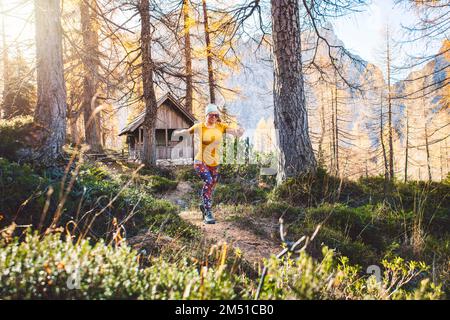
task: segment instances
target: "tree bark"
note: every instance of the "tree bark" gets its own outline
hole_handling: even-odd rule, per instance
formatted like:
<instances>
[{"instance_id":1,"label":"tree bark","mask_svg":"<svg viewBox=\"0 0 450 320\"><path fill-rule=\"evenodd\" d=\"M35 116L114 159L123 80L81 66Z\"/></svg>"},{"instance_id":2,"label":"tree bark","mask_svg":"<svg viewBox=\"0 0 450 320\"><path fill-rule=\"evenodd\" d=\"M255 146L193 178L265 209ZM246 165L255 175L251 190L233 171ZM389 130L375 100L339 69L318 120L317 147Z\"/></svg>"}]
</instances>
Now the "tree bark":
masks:
<instances>
[{"instance_id":1,"label":"tree bark","mask_svg":"<svg viewBox=\"0 0 450 320\"><path fill-rule=\"evenodd\" d=\"M153 83L153 70L154 66L152 61L151 48L152 35L151 33L149 0L140 0L139 7L139 11L141 19L141 46L142 68L143 91L145 107L145 116L143 125L144 131L143 162L147 165L156 165L156 146L155 131L157 112L157 103Z\"/></svg>"},{"instance_id":2,"label":"tree bark","mask_svg":"<svg viewBox=\"0 0 450 320\"><path fill-rule=\"evenodd\" d=\"M85 135L86 142L89 146L91 152L102 152L103 148L101 138L100 113L95 111L98 106L97 100L98 80L98 74L100 62L99 55L99 42L97 30L97 15L94 9L96 3L92 0L81 0L79 5L80 9L83 46L83 51L81 57L83 65L83 90L82 107L84 119Z\"/></svg>"},{"instance_id":3,"label":"tree bark","mask_svg":"<svg viewBox=\"0 0 450 320\"><path fill-rule=\"evenodd\" d=\"M337 88L337 83L335 84L334 97L334 110L335 138L335 148L336 168L336 175L338 176L340 171L339 160L339 136L338 115L338 100L337 93L338 95Z\"/></svg>"},{"instance_id":4,"label":"tree bark","mask_svg":"<svg viewBox=\"0 0 450 320\"><path fill-rule=\"evenodd\" d=\"M189 4L189 0L183 0L184 35L185 70L186 76L186 99L185 106L186 110L192 113L193 109L193 87L192 64L192 56L190 28Z\"/></svg>"},{"instance_id":5,"label":"tree bark","mask_svg":"<svg viewBox=\"0 0 450 320\"><path fill-rule=\"evenodd\" d=\"M306 106L302 68L301 43L300 32L299 9L297 0L271 0L272 30L274 62L274 116L275 128L278 134L279 155L277 181L279 183L288 177L316 171L316 163L308 131L308 119Z\"/></svg>"},{"instance_id":6,"label":"tree bark","mask_svg":"<svg viewBox=\"0 0 450 320\"><path fill-rule=\"evenodd\" d=\"M443 158L442 147L442 143L439 143L440 157L439 156L440 160L440 181L442 182L444 180L443 167Z\"/></svg>"},{"instance_id":7,"label":"tree bark","mask_svg":"<svg viewBox=\"0 0 450 320\"><path fill-rule=\"evenodd\" d=\"M430 154L429 145L428 131L428 127L427 120L428 122L428 117L425 106L425 99L422 99L423 114L424 120L424 131L425 139L426 157L427 163L428 181L430 182L432 181L431 164Z\"/></svg>"},{"instance_id":8,"label":"tree bark","mask_svg":"<svg viewBox=\"0 0 450 320\"><path fill-rule=\"evenodd\" d=\"M408 179L408 168L409 150L409 129L410 131L409 124L409 110L407 105L406 108L406 140L405 145L406 143L405 150L405 159L404 178L404 182L406 183Z\"/></svg>"},{"instance_id":9,"label":"tree bark","mask_svg":"<svg viewBox=\"0 0 450 320\"><path fill-rule=\"evenodd\" d=\"M6 40L6 34L5 23L6 15L3 15L2 20L2 53L3 75L3 91L2 95L3 99L2 104L0 104L0 106L5 105L6 99L9 93L9 85L10 81L9 72L9 61L8 48ZM0 108L0 119L2 118L5 111ZM3 6L0 2L0 10L3 11Z\"/></svg>"},{"instance_id":10,"label":"tree bark","mask_svg":"<svg viewBox=\"0 0 450 320\"><path fill-rule=\"evenodd\" d=\"M335 117L334 98L334 94L332 89L330 90L331 96L331 121L332 149L333 153L332 151L333 166L330 170L332 174L336 174L337 163L336 162L336 130Z\"/></svg>"},{"instance_id":11,"label":"tree bark","mask_svg":"<svg viewBox=\"0 0 450 320\"><path fill-rule=\"evenodd\" d=\"M325 114L325 108L324 104L323 93L321 95L321 102L320 115L319 113L320 118L321 128L321 132L318 145L318 163L319 167L324 167L325 161L324 156L323 143L325 136L326 129Z\"/></svg>"},{"instance_id":12,"label":"tree bark","mask_svg":"<svg viewBox=\"0 0 450 320\"><path fill-rule=\"evenodd\" d=\"M75 98L75 92L71 91L68 98L68 122L70 130L70 143L74 146L75 146L80 143L80 132L79 132L77 123L80 115L80 111L79 110L75 110L76 106Z\"/></svg>"},{"instance_id":13,"label":"tree bark","mask_svg":"<svg viewBox=\"0 0 450 320\"><path fill-rule=\"evenodd\" d=\"M391 76L391 65L390 42L390 35L388 29L387 36L387 52L386 50L387 55L386 59L387 65L387 78L388 84L387 82L388 96L388 126L389 160L389 179L392 180L394 179L394 159L393 138L392 115L392 99Z\"/></svg>"},{"instance_id":14,"label":"tree bark","mask_svg":"<svg viewBox=\"0 0 450 320\"><path fill-rule=\"evenodd\" d=\"M215 103L216 99L215 98L215 83L213 66L212 61L212 51L210 39L210 32L208 20L207 8L206 4L206 0L202 0L203 13L204 19L204 25L205 39L207 59L208 75L209 88L210 96L210 101L211 103Z\"/></svg>"},{"instance_id":15,"label":"tree bark","mask_svg":"<svg viewBox=\"0 0 450 320\"><path fill-rule=\"evenodd\" d=\"M380 142L382 149L383 161L385 170L384 174L385 178L385 190L386 188L386 182L389 181L389 169L387 157L385 144L384 141L384 132L383 113L383 106L382 93L380 96Z\"/></svg>"},{"instance_id":16,"label":"tree bark","mask_svg":"<svg viewBox=\"0 0 450 320\"><path fill-rule=\"evenodd\" d=\"M41 143L36 149L34 155L35 159L45 165L51 165L61 155L66 135L66 115L67 111L66 98L62 52L62 34L60 10L60 0L35 0L36 42L37 74L37 104L35 112L34 121L43 131Z\"/></svg>"}]
</instances>

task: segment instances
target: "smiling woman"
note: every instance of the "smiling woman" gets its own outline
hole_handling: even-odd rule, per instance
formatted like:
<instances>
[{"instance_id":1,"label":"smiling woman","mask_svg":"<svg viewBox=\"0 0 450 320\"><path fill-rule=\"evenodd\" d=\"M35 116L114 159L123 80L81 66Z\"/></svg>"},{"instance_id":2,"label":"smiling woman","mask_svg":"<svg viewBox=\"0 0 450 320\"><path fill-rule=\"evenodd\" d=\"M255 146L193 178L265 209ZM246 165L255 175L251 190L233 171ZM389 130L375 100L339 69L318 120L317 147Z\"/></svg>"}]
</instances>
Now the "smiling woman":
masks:
<instances>
[{"instance_id":1,"label":"smiling woman","mask_svg":"<svg viewBox=\"0 0 450 320\"><path fill-rule=\"evenodd\" d=\"M214 104L208 104L205 108L205 120L194 125L188 129L178 131L177 135L188 134L194 134L194 148L196 152L194 163L194 168L198 176L203 180L204 184L201 192L202 200L200 207L205 224L215 224L215 220L212 211L212 195L219 178L219 169L221 161L221 144L223 135L226 133L239 137L243 135L244 129L240 128L231 128L227 123L222 123L218 107Z\"/></svg>"}]
</instances>

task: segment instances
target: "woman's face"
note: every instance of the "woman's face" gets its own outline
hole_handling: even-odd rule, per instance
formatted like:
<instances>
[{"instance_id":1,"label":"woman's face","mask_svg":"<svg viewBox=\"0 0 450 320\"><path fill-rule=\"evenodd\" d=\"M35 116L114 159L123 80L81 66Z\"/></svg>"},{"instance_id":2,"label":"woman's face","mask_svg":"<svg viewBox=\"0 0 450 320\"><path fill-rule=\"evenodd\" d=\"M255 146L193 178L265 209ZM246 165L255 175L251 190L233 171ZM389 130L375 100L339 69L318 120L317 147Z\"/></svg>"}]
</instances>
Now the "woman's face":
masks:
<instances>
[{"instance_id":1,"label":"woman's face","mask_svg":"<svg viewBox=\"0 0 450 320\"><path fill-rule=\"evenodd\" d=\"M219 113L215 112L213 112L209 113L206 117L207 117L207 122L211 124L214 124L218 122L219 117Z\"/></svg>"}]
</instances>

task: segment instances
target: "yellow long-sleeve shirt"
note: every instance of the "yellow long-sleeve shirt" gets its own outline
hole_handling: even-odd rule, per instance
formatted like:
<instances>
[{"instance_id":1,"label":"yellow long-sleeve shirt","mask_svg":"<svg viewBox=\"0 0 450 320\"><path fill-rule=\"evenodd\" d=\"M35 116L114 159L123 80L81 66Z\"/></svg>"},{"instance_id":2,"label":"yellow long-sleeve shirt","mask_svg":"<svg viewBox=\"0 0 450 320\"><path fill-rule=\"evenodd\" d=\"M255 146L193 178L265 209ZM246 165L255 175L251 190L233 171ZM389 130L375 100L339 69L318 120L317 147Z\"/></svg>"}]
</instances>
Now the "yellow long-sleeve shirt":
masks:
<instances>
[{"instance_id":1,"label":"yellow long-sleeve shirt","mask_svg":"<svg viewBox=\"0 0 450 320\"><path fill-rule=\"evenodd\" d=\"M197 150L196 155L194 159L201 161L210 166L215 166L219 165L220 161L220 149L223 135L229 126L224 123L216 123L213 128L208 128L204 122L202 122L194 125L188 129L189 133L194 134L194 150Z\"/></svg>"}]
</instances>

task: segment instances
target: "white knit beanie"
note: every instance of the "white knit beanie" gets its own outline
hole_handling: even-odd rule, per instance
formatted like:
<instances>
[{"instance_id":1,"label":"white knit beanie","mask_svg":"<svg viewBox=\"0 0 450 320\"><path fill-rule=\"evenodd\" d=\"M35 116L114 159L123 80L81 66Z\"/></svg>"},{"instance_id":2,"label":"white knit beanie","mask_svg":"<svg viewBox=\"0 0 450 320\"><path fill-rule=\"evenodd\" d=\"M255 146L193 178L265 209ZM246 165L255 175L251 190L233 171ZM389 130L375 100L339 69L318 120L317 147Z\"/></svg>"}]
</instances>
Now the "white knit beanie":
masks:
<instances>
[{"instance_id":1,"label":"white knit beanie","mask_svg":"<svg viewBox=\"0 0 450 320\"><path fill-rule=\"evenodd\" d=\"M205 108L205 115L207 115L212 112L219 112L217 105L213 104L208 104Z\"/></svg>"}]
</instances>

